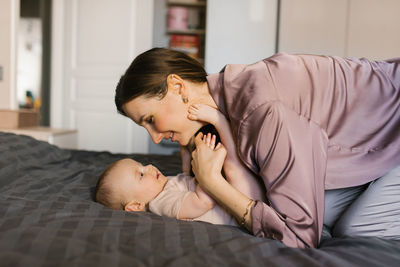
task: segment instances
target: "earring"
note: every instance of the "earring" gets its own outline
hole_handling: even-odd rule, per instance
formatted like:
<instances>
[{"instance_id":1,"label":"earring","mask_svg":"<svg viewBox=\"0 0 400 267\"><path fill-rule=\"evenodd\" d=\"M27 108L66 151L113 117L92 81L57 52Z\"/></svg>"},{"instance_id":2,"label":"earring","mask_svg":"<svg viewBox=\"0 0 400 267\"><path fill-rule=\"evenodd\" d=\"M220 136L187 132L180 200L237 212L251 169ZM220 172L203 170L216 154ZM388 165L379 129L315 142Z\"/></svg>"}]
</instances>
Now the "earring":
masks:
<instances>
[{"instance_id":1,"label":"earring","mask_svg":"<svg viewBox=\"0 0 400 267\"><path fill-rule=\"evenodd\" d=\"M186 97L182 97L183 104L184 102L185 104L188 103L188 98Z\"/></svg>"}]
</instances>

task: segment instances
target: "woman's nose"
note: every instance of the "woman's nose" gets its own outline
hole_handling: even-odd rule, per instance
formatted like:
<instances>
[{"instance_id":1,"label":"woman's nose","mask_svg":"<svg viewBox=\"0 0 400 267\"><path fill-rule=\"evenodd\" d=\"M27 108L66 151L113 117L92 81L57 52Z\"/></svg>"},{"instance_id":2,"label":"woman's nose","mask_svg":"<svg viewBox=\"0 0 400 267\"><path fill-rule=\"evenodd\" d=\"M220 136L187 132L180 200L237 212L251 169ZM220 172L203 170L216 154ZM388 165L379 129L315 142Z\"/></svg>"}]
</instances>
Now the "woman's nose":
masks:
<instances>
[{"instance_id":1,"label":"woman's nose","mask_svg":"<svg viewBox=\"0 0 400 267\"><path fill-rule=\"evenodd\" d=\"M151 132L149 131L151 137L153 142L156 144L160 143L163 138L163 135L160 133L152 131Z\"/></svg>"}]
</instances>

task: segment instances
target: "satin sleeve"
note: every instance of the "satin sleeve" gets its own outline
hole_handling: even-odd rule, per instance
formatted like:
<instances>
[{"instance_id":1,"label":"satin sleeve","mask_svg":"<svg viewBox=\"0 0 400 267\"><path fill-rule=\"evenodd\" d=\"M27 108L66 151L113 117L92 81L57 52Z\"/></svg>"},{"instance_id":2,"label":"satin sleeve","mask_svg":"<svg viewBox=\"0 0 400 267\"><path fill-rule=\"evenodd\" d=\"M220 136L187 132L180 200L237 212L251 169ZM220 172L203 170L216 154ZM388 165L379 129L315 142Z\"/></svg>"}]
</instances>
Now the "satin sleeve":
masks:
<instances>
[{"instance_id":1,"label":"satin sleeve","mask_svg":"<svg viewBox=\"0 0 400 267\"><path fill-rule=\"evenodd\" d=\"M240 150L244 152L242 160L248 162L256 162L257 168L252 167L264 181L268 203L257 200L251 211L252 221L252 230L254 235L279 240L288 246L301 248L318 246L323 224L324 200L324 183L326 164L326 157L327 137L318 125L287 108L278 101L272 101L259 106L242 123L239 131L244 138L239 143ZM258 132L254 131L256 124L257 126Z\"/></svg>"}]
</instances>

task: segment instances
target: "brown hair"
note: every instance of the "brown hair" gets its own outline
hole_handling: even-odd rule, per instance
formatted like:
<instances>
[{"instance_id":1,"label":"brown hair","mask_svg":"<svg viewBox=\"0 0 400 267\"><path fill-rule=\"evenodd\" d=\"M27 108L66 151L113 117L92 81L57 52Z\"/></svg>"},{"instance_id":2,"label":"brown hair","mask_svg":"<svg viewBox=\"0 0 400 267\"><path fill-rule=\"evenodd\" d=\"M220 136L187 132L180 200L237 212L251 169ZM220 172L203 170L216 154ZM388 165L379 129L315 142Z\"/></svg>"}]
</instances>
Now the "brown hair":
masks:
<instances>
[{"instance_id":1,"label":"brown hair","mask_svg":"<svg viewBox=\"0 0 400 267\"><path fill-rule=\"evenodd\" d=\"M186 80L196 83L202 83L207 81L206 78L207 74L202 65L195 59L181 52L164 48L153 48L143 53L136 57L124 74L120 79L116 88L115 99L116 106L119 113L126 116L125 112L123 111L122 106L131 100L137 97L142 96L152 97L157 96L163 98L167 92L167 86L166 79L169 74L175 74Z\"/></svg>"},{"instance_id":2,"label":"brown hair","mask_svg":"<svg viewBox=\"0 0 400 267\"><path fill-rule=\"evenodd\" d=\"M117 160L109 166L100 176L97 182L95 192L95 201L107 207L118 210L123 210L124 206L121 202L115 201L115 194L112 189L107 180L111 172L117 164Z\"/></svg>"}]
</instances>

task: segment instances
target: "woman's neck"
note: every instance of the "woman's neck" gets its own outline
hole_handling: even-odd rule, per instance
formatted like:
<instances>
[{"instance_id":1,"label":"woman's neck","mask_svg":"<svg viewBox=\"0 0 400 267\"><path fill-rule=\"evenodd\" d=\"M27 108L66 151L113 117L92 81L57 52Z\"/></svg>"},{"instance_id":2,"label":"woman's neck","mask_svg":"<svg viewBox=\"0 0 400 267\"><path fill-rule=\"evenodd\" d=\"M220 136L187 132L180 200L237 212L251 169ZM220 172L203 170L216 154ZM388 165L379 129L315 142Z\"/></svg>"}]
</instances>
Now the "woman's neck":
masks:
<instances>
[{"instance_id":1,"label":"woman's neck","mask_svg":"<svg viewBox=\"0 0 400 267\"><path fill-rule=\"evenodd\" d=\"M193 98L192 96L193 102L194 103L199 103L207 105L217 109L217 106L214 100L211 95L209 90L208 83L206 82L202 83L193 83L192 86L193 90L191 90L192 92Z\"/></svg>"}]
</instances>

